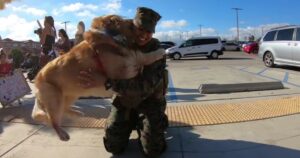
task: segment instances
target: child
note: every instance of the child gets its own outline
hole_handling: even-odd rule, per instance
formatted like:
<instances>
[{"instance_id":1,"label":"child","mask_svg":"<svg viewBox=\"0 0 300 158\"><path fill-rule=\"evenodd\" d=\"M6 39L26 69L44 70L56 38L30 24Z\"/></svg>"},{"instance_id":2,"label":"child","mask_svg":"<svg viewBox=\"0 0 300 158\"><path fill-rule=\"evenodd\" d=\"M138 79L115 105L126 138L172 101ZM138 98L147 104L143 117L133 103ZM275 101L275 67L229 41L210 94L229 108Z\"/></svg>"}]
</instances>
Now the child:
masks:
<instances>
[{"instance_id":1,"label":"child","mask_svg":"<svg viewBox=\"0 0 300 158\"><path fill-rule=\"evenodd\" d=\"M12 72L12 64L8 62L7 57L7 56L4 52L2 48L0 51L0 77L4 77L10 75Z\"/></svg>"}]
</instances>

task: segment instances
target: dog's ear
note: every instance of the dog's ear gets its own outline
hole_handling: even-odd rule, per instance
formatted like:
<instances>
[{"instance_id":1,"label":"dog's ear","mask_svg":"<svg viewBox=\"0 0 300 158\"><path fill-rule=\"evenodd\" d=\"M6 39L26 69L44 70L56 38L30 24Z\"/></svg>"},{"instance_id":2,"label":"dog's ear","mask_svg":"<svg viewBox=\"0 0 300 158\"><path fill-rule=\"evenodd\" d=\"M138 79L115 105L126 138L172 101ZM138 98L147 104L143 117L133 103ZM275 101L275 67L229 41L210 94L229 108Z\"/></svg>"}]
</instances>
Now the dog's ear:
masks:
<instances>
[{"instance_id":1,"label":"dog's ear","mask_svg":"<svg viewBox=\"0 0 300 158\"><path fill-rule=\"evenodd\" d=\"M92 31L86 31L83 36L84 36L84 40L88 42L94 49L96 46L97 45L103 41L102 36L99 34Z\"/></svg>"},{"instance_id":2,"label":"dog's ear","mask_svg":"<svg viewBox=\"0 0 300 158\"><path fill-rule=\"evenodd\" d=\"M84 32L83 36L85 41L86 41L91 44L92 42L93 44L94 38L93 36L94 36L92 32L91 31L88 31Z\"/></svg>"}]
</instances>

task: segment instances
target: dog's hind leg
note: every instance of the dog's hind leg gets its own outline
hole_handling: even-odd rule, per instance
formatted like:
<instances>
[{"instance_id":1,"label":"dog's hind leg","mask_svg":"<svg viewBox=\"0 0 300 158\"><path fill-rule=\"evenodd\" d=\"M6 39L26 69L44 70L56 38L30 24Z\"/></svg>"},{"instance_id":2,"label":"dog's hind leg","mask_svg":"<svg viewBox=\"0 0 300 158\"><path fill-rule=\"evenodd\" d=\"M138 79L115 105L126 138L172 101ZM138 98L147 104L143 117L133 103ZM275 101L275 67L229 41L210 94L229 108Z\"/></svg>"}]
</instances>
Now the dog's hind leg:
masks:
<instances>
[{"instance_id":1,"label":"dog's hind leg","mask_svg":"<svg viewBox=\"0 0 300 158\"><path fill-rule=\"evenodd\" d=\"M49 123L48 117L46 113L41 108L42 105L41 104L38 97L38 95L37 93L34 106L32 112L31 117L36 121L45 123Z\"/></svg>"},{"instance_id":2,"label":"dog's hind leg","mask_svg":"<svg viewBox=\"0 0 300 158\"><path fill-rule=\"evenodd\" d=\"M44 82L39 86L40 88L40 93L39 91L41 101L44 106L45 106L45 110L47 113L52 126L61 140L66 141L70 139L70 138L67 132L64 131L60 126L64 111L63 100L64 99L62 94L61 90L54 86L48 83Z\"/></svg>"},{"instance_id":3,"label":"dog's hind leg","mask_svg":"<svg viewBox=\"0 0 300 158\"><path fill-rule=\"evenodd\" d=\"M64 99L64 105L66 114L67 114L72 117L84 116L84 113L77 109L73 108L72 109L72 105L78 97L69 96L65 96Z\"/></svg>"}]
</instances>

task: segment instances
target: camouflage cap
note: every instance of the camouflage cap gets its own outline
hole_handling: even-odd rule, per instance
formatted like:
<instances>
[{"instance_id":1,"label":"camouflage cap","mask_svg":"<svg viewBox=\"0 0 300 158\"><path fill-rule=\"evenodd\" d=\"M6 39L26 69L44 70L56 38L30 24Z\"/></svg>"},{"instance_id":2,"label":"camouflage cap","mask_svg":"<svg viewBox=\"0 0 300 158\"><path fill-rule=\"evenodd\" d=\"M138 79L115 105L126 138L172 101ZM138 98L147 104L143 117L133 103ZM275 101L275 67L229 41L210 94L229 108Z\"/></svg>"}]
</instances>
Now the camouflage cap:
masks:
<instances>
[{"instance_id":1,"label":"camouflage cap","mask_svg":"<svg viewBox=\"0 0 300 158\"><path fill-rule=\"evenodd\" d=\"M136 26L141 27L146 30L150 32L155 32L155 27L157 23L157 21L159 21L161 17L160 14L149 8L143 7L138 7L136 13L135 17L133 21Z\"/></svg>"}]
</instances>

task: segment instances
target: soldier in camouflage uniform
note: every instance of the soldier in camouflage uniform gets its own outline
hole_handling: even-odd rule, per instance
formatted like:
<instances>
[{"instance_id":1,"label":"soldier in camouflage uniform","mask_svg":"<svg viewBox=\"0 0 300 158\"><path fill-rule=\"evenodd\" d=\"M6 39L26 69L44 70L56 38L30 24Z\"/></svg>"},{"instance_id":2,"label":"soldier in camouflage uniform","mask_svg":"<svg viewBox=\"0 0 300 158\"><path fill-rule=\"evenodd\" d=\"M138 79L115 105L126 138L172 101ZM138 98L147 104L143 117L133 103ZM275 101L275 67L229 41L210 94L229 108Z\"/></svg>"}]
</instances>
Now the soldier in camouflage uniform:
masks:
<instances>
[{"instance_id":1,"label":"soldier in camouflage uniform","mask_svg":"<svg viewBox=\"0 0 300 158\"><path fill-rule=\"evenodd\" d=\"M156 157L166 150L166 144L164 132L168 126L168 119L165 113L166 105L166 100L165 96L168 83L168 73L166 69L166 59L164 59L157 61L150 65L145 66L142 73L130 80L115 80L111 81L112 88L121 95L116 96L113 101L111 111L107 120L107 125L105 129L105 135L103 139L106 150L114 154L118 154L124 151L128 143L130 135L133 129L137 129L139 136L139 141L144 153L147 157ZM158 13L149 8L141 7L137 9L135 18L133 20L134 25L138 35L137 44L143 53L147 53L159 49L159 40L152 38L152 35L155 30L156 23L161 17Z\"/></svg>"}]
</instances>

